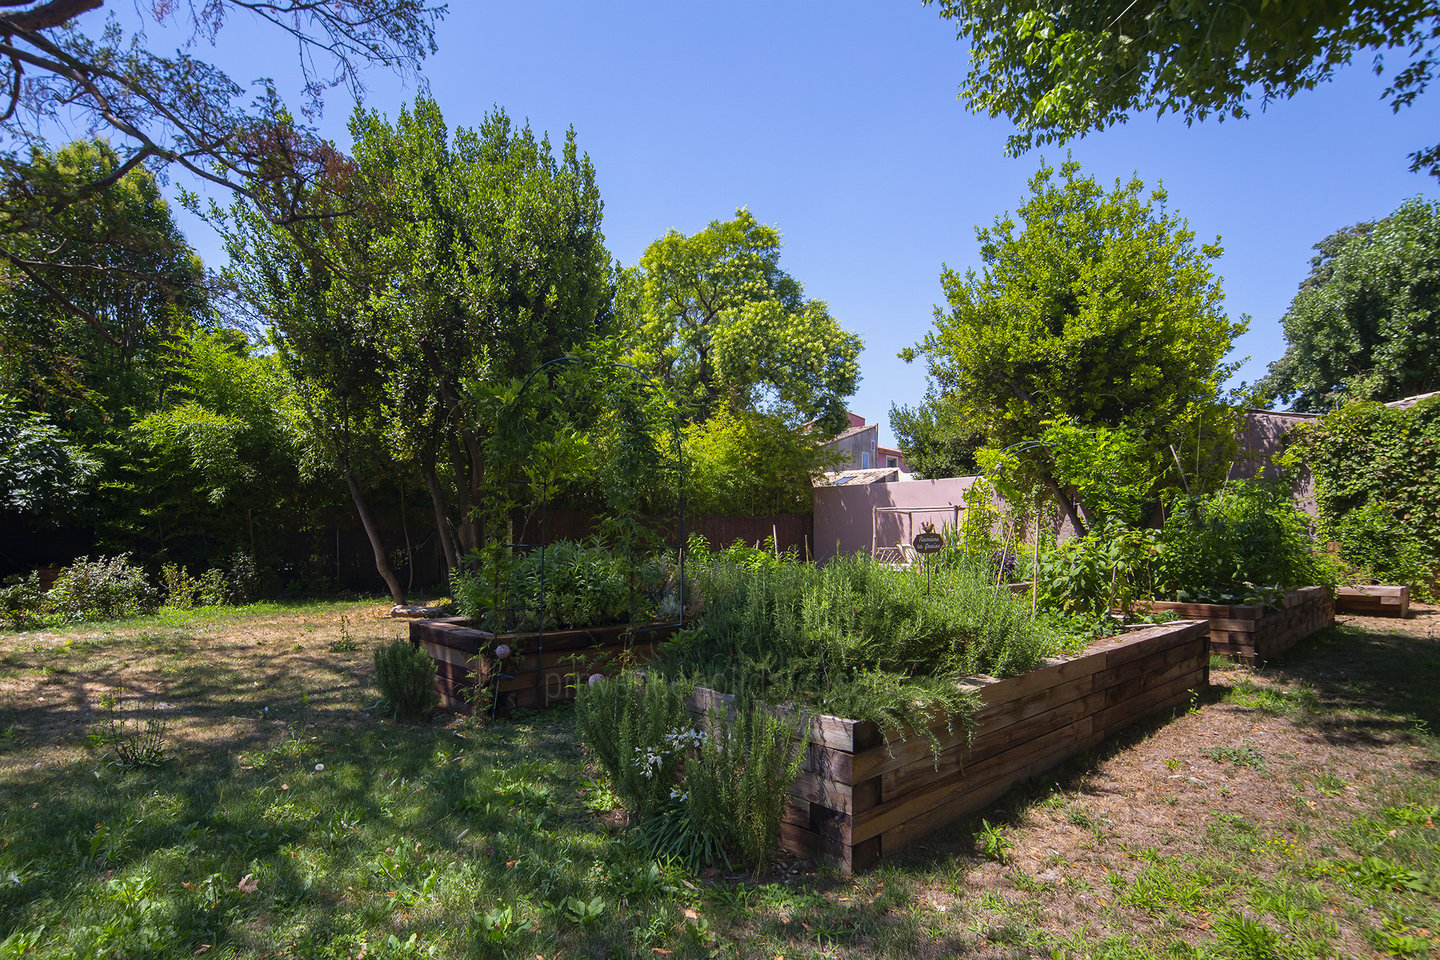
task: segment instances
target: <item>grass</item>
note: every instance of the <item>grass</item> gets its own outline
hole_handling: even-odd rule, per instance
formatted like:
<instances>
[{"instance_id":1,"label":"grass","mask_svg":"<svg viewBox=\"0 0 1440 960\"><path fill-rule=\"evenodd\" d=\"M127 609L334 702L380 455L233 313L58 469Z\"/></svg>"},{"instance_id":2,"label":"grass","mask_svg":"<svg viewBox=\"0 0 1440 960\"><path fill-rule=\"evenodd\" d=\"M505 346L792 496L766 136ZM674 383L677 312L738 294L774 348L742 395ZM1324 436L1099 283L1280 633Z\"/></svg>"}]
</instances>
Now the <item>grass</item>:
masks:
<instances>
[{"instance_id":1,"label":"grass","mask_svg":"<svg viewBox=\"0 0 1440 960\"><path fill-rule=\"evenodd\" d=\"M1194 710L1135 732L1010 795L971 825L937 833L902 858L853 880L785 860L758 881L689 873L634 846L617 823L613 797L582 761L568 708L487 726L445 717L421 726L395 725L371 713L370 649L405 628L380 616L379 602L170 612L136 621L0 636L0 958L21 957L547 957L994 957L1191 958L1431 956L1440 948L1440 642L1417 623L1337 628L1266 671L1216 670L1214 695ZM162 720L164 741L155 765L123 763L114 738L148 730Z\"/></svg>"}]
</instances>

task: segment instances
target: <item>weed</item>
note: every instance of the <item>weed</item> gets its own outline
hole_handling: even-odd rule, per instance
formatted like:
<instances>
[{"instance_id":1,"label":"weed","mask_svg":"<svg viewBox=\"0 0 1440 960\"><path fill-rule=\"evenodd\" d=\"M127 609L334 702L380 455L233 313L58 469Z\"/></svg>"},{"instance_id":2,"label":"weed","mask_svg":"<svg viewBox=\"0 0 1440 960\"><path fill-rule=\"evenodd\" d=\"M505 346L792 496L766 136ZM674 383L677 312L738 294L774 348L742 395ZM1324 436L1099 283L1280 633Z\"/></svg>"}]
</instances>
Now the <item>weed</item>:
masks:
<instances>
[{"instance_id":1,"label":"weed","mask_svg":"<svg viewBox=\"0 0 1440 960\"><path fill-rule=\"evenodd\" d=\"M168 761L165 752L165 735L167 731L167 723L163 718L152 716L142 722L130 719L111 719L96 729L91 730L88 735L91 745L99 747L108 746L113 748L116 758L113 762L116 766L128 769L161 767Z\"/></svg>"},{"instance_id":2,"label":"weed","mask_svg":"<svg viewBox=\"0 0 1440 960\"><path fill-rule=\"evenodd\" d=\"M355 636L349 631L347 618L343 616L340 618L339 635L329 646L330 652L352 652L359 649L359 643Z\"/></svg>"},{"instance_id":3,"label":"weed","mask_svg":"<svg viewBox=\"0 0 1440 960\"><path fill-rule=\"evenodd\" d=\"M975 836L976 841L980 852L985 858L1003 865L1009 863L1010 853L1013 847L1012 841L997 827L991 824L988 820L982 819L980 827Z\"/></svg>"},{"instance_id":4,"label":"weed","mask_svg":"<svg viewBox=\"0 0 1440 960\"><path fill-rule=\"evenodd\" d=\"M1265 758L1250 743L1237 747L1228 745L1213 747L1203 751L1203 755L1218 762L1225 761L1259 771L1265 769L1266 763Z\"/></svg>"}]
</instances>

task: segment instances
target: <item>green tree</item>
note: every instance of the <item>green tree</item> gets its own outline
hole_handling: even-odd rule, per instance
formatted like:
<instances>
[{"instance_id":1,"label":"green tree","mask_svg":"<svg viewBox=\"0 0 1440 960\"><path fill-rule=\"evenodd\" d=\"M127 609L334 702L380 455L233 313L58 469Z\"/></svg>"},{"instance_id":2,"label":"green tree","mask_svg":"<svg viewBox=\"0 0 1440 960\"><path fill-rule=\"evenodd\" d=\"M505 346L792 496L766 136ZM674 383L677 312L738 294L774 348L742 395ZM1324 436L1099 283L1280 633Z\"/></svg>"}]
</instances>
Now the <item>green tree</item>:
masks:
<instances>
[{"instance_id":1,"label":"green tree","mask_svg":"<svg viewBox=\"0 0 1440 960\"><path fill-rule=\"evenodd\" d=\"M786 513L809 513L813 507L812 492L814 476L836 465L838 454L823 446L820 435L795 432L775 417L752 412L723 410L707 421L686 426L683 445L688 482L687 509L698 515L756 515Z\"/></svg>"},{"instance_id":2,"label":"green tree","mask_svg":"<svg viewBox=\"0 0 1440 960\"><path fill-rule=\"evenodd\" d=\"M110 508L104 538L128 548L143 544L158 557L204 564L224 552L242 549L255 558L278 551L280 533L293 525L315 493L305 482L300 403L275 353L257 353L238 331L194 329L175 353L165 405L134 422L123 444L124 460L117 473L125 481L108 495L124 499Z\"/></svg>"},{"instance_id":3,"label":"green tree","mask_svg":"<svg viewBox=\"0 0 1440 960\"><path fill-rule=\"evenodd\" d=\"M1184 220L1164 210L1165 192L1159 187L1146 196L1138 177L1107 190L1070 161L1057 170L1043 164L1030 183L1031 195L1013 218L1006 215L978 231L983 269L962 275L946 268L941 278L950 310L935 309L935 327L918 346L901 353L904 359L927 358L932 394L947 398L943 410L959 424L982 427L992 450L1039 439L1048 427L1064 422L1082 428L1109 427L1143 438L1154 476L1162 476L1164 460L1184 454L1215 470L1209 448L1230 438L1234 429L1219 399L1220 385L1234 368L1222 361L1245 322L1230 322L1222 311L1223 294L1210 265L1222 253L1217 245L1198 245ZM1024 456L1032 479L1046 487L1081 531L1086 528L1060 481L1054 457L1037 447Z\"/></svg>"},{"instance_id":4,"label":"green tree","mask_svg":"<svg viewBox=\"0 0 1440 960\"><path fill-rule=\"evenodd\" d=\"M1305 0L1301 2L1242 0L1220 4L1185 0L1143 3L1121 0L1077 4L1056 0L937 0L941 14L971 46L971 67L960 94L972 110L1009 117L1019 129L1008 141L1011 152L1069 139L1121 122L1136 113L1178 113L1187 120L1247 116L1253 103L1287 98L1324 82L1361 52L1374 52L1377 72L1386 53L1405 64L1391 73L1386 96L1394 110L1410 105L1426 88L1440 59L1440 9L1430 0ZM1411 153L1412 167L1440 176L1439 143Z\"/></svg>"},{"instance_id":5,"label":"green tree","mask_svg":"<svg viewBox=\"0 0 1440 960\"><path fill-rule=\"evenodd\" d=\"M963 415L949 408L956 403L955 395L930 395L916 407L891 405L890 421L906 463L916 477L928 479L977 475L979 471L975 452L986 445L985 431L964 420Z\"/></svg>"},{"instance_id":6,"label":"green tree","mask_svg":"<svg viewBox=\"0 0 1440 960\"><path fill-rule=\"evenodd\" d=\"M78 264L74 247L57 259L48 247L31 245L26 238L61 232L70 207L83 204L141 168L183 170L207 186L239 192L278 223L317 215L309 185L330 175L338 157L333 148L293 121L266 83L258 96L215 66L193 56L194 41L214 40L231 18L254 19L273 26L275 38L297 45L310 109L319 109L325 89L341 83L358 95L365 66L411 69L434 48L433 26L444 9L418 0L269 0L209 0L203 3L161 2L139 5L160 29L177 31L192 41L170 55L149 50L143 23L132 34L116 19L98 20L102 0L8 0L0 9L0 139L0 262L42 286L79 269L125 277L129 266L98 259ZM40 132L59 127L105 138L112 144L116 163L78 177L56 170L32 149L43 147ZM303 213L290 201L304 194L312 202ZM80 304L74 304L77 319L91 319Z\"/></svg>"},{"instance_id":7,"label":"green tree","mask_svg":"<svg viewBox=\"0 0 1440 960\"><path fill-rule=\"evenodd\" d=\"M158 403L165 384L166 355L185 327L206 317L209 306L202 265L186 242L151 173L139 167L117 176L122 163L114 150L101 141L80 141L51 154L36 149L29 163L49 181L74 185L109 177L112 182L47 219L42 228L4 238L17 259L0 260L0 387L33 410L51 412L61 426L93 440L128 410L147 411ZM42 270L31 264L40 257L49 265Z\"/></svg>"},{"instance_id":8,"label":"green tree","mask_svg":"<svg viewBox=\"0 0 1440 960\"><path fill-rule=\"evenodd\" d=\"M591 164L569 132L557 156L550 143L496 109L474 130L449 132L434 100L423 95L392 124L374 112L357 111L352 123L354 154L319 189L356 212L349 217L276 226L250 205L241 205L229 224L231 257L244 298L270 326L312 412L317 435L326 435L363 513L359 455L382 448L399 462L415 464L426 481L447 561L454 570L461 555L484 542L483 514L504 518L502 480L522 471L525 449L493 465L501 417L514 414L515 384L545 361L569 353L609 330L614 275L600 228L602 207ZM506 429L500 439L532 433Z\"/></svg>"},{"instance_id":9,"label":"green tree","mask_svg":"<svg viewBox=\"0 0 1440 960\"><path fill-rule=\"evenodd\" d=\"M1390 400L1440 389L1440 203L1414 198L1378 222L1357 224L1332 234L1316 246L1310 272L1283 318L1288 347L1256 387L1263 398L1288 401L1293 409L1320 413L1346 399Z\"/></svg>"},{"instance_id":10,"label":"green tree","mask_svg":"<svg viewBox=\"0 0 1440 960\"><path fill-rule=\"evenodd\" d=\"M858 385L859 338L840 327L822 301L805 298L803 285L780 267L781 238L777 229L759 223L750 212L742 208L731 221L713 221L704 229L688 237L674 230L648 246L638 265L622 272L618 301L624 343L633 350L632 362L656 374L694 407L694 420L702 423L721 410L767 412L793 426L815 420L821 431L833 435L845 426L845 402Z\"/></svg>"},{"instance_id":11,"label":"green tree","mask_svg":"<svg viewBox=\"0 0 1440 960\"><path fill-rule=\"evenodd\" d=\"M70 440L43 414L22 411L15 399L0 394L0 513L41 521L55 520L62 512L71 510L87 491L96 466L92 458Z\"/></svg>"}]
</instances>

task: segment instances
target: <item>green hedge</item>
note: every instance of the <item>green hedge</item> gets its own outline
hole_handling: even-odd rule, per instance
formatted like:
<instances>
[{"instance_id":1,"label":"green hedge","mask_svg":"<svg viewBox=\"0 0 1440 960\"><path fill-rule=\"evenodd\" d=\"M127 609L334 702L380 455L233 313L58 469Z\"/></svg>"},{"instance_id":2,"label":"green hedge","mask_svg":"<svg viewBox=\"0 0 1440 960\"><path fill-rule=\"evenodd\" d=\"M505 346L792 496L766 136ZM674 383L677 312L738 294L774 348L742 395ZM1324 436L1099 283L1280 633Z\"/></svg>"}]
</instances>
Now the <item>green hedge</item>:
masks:
<instances>
[{"instance_id":1,"label":"green hedge","mask_svg":"<svg viewBox=\"0 0 1440 960\"><path fill-rule=\"evenodd\" d=\"M1440 599L1436 581L1440 574L1440 396L1401 411L1375 402L1350 403L1315 421L1297 427L1289 437L1290 454L1310 469L1315 481L1321 538L1340 543L1342 558L1357 568L1357 572L1384 581L1411 585L1421 599Z\"/></svg>"}]
</instances>

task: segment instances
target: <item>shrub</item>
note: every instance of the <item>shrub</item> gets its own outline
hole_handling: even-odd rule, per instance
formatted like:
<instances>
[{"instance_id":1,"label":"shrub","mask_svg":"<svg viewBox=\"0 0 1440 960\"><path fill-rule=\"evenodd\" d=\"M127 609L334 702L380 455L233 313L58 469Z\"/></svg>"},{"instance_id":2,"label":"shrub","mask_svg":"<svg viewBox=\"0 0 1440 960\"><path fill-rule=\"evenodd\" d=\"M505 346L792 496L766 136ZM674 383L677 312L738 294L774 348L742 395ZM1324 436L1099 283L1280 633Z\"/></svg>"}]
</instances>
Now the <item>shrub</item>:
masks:
<instances>
[{"instance_id":1,"label":"shrub","mask_svg":"<svg viewBox=\"0 0 1440 960\"><path fill-rule=\"evenodd\" d=\"M377 686L392 716L403 722L415 722L426 718L434 708L438 699L435 689L436 668L429 656L405 639L397 638L376 648L374 655Z\"/></svg>"},{"instance_id":2,"label":"shrub","mask_svg":"<svg viewBox=\"0 0 1440 960\"><path fill-rule=\"evenodd\" d=\"M757 872L775 855L788 790L798 776L808 742L808 725L796 716L778 717L762 703L753 701L726 711L712 710L705 719L702 736L684 767L684 780L678 800L690 835L699 839L701 848L717 845L737 855Z\"/></svg>"},{"instance_id":3,"label":"shrub","mask_svg":"<svg viewBox=\"0 0 1440 960\"><path fill-rule=\"evenodd\" d=\"M1310 518L1296 507L1286 491L1275 484L1262 481L1231 482L1212 495L1175 498L1161 531L1160 580L1176 599L1203 602L1239 602L1272 601L1298 586L1335 583L1335 565L1317 551L1309 529Z\"/></svg>"},{"instance_id":4,"label":"shrub","mask_svg":"<svg viewBox=\"0 0 1440 960\"><path fill-rule=\"evenodd\" d=\"M642 822L667 804L683 754L682 733L691 726L684 685L627 671L613 678L602 678L578 688L576 702L577 734L613 783L617 794L635 819Z\"/></svg>"},{"instance_id":5,"label":"shrub","mask_svg":"<svg viewBox=\"0 0 1440 960\"><path fill-rule=\"evenodd\" d=\"M1154 595L1158 531L1134 529L1119 523L1107 523L1086 535L1056 544L1043 555L1040 565L1038 597L1045 608L1066 616L1090 618L1093 622L1108 618L1111 610L1118 607L1128 614L1135 600Z\"/></svg>"},{"instance_id":6,"label":"shrub","mask_svg":"<svg viewBox=\"0 0 1440 960\"><path fill-rule=\"evenodd\" d=\"M1424 549L1406 528L1394 505L1380 501L1372 501L1356 508L1332 522L1328 532L1340 543L1340 558L1352 568L1354 577L1375 579L1381 582L1410 585L1422 594L1426 592L1440 567L1432 568L1426 559Z\"/></svg>"},{"instance_id":7,"label":"shrub","mask_svg":"<svg viewBox=\"0 0 1440 960\"><path fill-rule=\"evenodd\" d=\"M229 587L224 572L214 568L207 570L198 578L191 576L184 567L174 564L164 564L161 571L162 588L165 595L165 605L177 609L187 609L197 606L207 606L225 604Z\"/></svg>"},{"instance_id":8,"label":"shrub","mask_svg":"<svg viewBox=\"0 0 1440 960\"><path fill-rule=\"evenodd\" d=\"M155 592L147 581L143 569L129 563L129 553L110 558L100 557L92 561L87 557L82 557L64 570L46 596L45 607L67 622L76 622L115 619L132 616L153 608L155 600Z\"/></svg>"},{"instance_id":9,"label":"shrub","mask_svg":"<svg viewBox=\"0 0 1440 960\"><path fill-rule=\"evenodd\" d=\"M561 540L549 545L542 554L537 550L513 559L494 549L471 556L471 570L454 575L451 590L461 615L490 630L532 630L540 626L539 611L543 608L545 629L563 629L652 620L663 607L673 616L678 607L671 595L678 595L678 579L666 557L650 557L631 562L601 546Z\"/></svg>"},{"instance_id":10,"label":"shrub","mask_svg":"<svg viewBox=\"0 0 1440 960\"><path fill-rule=\"evenodd\" d=\"M777 716L756 700L737 708L712 711L697 728L687 708L689 683L631 672L581 687L576 700L577 731L583 743L607 776L644 839L657 855L678 857L695 867L738 859L759 870L775 853L787 792L799 772L809 731L799 718Z\"/></svg>"},{"instance_id":11,"label":"shrub","mask_svg":"<svg viewBox=\"0 0 1440 960\"><path fill-rule=\"evenodd\" d=\"M761 697L773 703L800 702L821 711L874 721L892 730L906 724L922 729L935 711L965 717L973 707L953 681L975 673L1007 675L1023 672L1057 648L1058 637L1003 588L997 589L987 561L980 567L938 565L928 572L890 570L864 556L839 558L821 567L789 560L739 555L733 550L696 562L696 589L703 605L698 621L668 645L672 668L689 670L717 689Z\"/></svg>"},{"instance_id":12,"label":"shrub","mask_svg":"<svg viewBox=\"0 0 1440 960\"><path fill-rule=\"evenodd\" d=\"M24 628L41 622L45 593L42 589L38 572L33 570L29 575L16 575L6 578L0 590L0 623L17 628Z\"/></svg>"}]
</instances>

